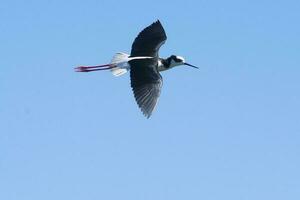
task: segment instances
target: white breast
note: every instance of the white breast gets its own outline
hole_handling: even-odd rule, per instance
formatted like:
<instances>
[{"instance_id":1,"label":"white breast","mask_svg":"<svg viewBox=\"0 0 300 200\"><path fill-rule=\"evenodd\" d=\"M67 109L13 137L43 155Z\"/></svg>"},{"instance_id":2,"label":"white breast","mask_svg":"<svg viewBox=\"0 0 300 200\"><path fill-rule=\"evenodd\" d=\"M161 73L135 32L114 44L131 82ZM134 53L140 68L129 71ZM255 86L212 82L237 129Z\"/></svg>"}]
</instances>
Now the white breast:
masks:
<instances>
[{"instance_id":1,"label":"white breast","mask_svg":"<svg viewBox=\"0 0 300 200\"><path fill-rule=\"evenodd\" d=\"M165 67L161 61L162 60L158 60L158 71L164 71L168 69L166 68Z\"/></svg>"}]
</instances>

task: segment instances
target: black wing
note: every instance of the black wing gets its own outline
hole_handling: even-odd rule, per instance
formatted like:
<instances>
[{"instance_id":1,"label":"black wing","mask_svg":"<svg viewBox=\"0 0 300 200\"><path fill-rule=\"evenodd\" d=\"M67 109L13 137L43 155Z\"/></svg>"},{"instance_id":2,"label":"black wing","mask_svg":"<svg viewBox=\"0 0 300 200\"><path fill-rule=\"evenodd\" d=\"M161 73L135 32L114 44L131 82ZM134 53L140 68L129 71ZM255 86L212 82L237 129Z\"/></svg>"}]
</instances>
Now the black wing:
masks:
<instances>
[{"instance_id":1,"label":"black wing","mask_svg":"<svg viewBox=\"0 0 300 200\"><path fill-rule=\"evenodd\" d=\"M150 59L141 59L133 60L129 61L131 68L130 72L131 84L132 89L137 103L144 115L148 118L150 117L158 101L162 85L162 78L158 71L157 66L157 58Z\"/></svg>"},{"instance_id":2,"label":"black wing","mask_svg":"<svg viewBox=\"0 0 300 200\"><path fill-rule=\"evenodd\" d=\"M132 45L131 53L131 57L138 56L145 56L158 57L158 53L159 49L164 43L167 39L164 29L161 24L159 20L149 26L139 33L139 34L135 39Z\"/></svg>"}]
</instances>

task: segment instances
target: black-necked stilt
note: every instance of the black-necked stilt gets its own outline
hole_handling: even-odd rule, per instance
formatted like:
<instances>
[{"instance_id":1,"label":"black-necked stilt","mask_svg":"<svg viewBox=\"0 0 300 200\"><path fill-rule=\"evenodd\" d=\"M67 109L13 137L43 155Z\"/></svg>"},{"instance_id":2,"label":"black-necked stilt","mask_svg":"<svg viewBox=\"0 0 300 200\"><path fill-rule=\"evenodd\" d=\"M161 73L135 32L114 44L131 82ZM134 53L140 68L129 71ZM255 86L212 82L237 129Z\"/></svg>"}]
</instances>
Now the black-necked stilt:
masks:
<instances>
[{"instance_id":1,"label":"black-necked stilt","mask_svg":"<svg viewBox=\"0 0 300 200\"><path fill-rule=\"evenodd\" d=\"M139 33L132 45L131 54L129 55L125 53L116 53L110 64L93 66L80 66L75 68L77 72L87 72L110 69L114 76L120 76L130 70L131 86L137 103L144 115L148 118L150 117L158 101L162 85L162 78L159 71L167 70L180 65L185 65L196 68L196 66L186 63L183 57L173 55L165 59L159 58L158 53L159 49L166 41L167 37L163 28L159 20L158 20Z\"/></svg>"}]
</instances>

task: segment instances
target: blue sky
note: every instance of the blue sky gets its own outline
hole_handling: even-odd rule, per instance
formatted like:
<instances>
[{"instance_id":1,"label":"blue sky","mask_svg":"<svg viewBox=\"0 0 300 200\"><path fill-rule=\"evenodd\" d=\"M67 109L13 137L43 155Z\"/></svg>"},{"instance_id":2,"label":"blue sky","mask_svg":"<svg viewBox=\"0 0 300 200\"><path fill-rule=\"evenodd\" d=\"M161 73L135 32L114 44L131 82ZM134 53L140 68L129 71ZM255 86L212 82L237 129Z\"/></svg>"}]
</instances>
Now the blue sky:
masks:
<instances>
[{"instance_id":1,"label":"blue sky","mask_svg":"<svg viewBox=\"0 0 300 200\"><path fill-rule=\"evenodd\" d=\"M98 1L12 1L0 1L0 91L0 200L67 200L95 199L118 200L179 200L183 199L228 200L300 199L300 68L300 25L300 2L295 0L211 1L114 1L110 0ZM130 52L131 44L137 33L156 20L160 19L169 38L159 53L163 57L175 54L184 56L187 61L202 68L198 70L186 67L178 67L163 73L164 83L160 100L156 110L149 120L143 117L134 100L129 84L128 74L119 78L113 77L109 72L89 73L73 73L73 67L83 64L87 65L107 63L116 51Z\"/></svg>"}]
</instances>

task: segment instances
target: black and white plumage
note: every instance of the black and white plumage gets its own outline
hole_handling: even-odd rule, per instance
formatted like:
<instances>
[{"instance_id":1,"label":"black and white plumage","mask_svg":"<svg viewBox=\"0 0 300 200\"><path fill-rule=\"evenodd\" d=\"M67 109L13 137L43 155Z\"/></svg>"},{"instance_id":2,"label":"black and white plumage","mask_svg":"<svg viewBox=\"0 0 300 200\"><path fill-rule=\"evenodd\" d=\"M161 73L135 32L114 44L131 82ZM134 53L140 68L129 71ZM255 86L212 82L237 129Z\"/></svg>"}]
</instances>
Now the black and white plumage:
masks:
<instances>
[{"instance_id":1,"label":"black and white plumage","mask_svg":"<svg viewBox=\"0 0 300 200\"><path fill-rule=\"evenodd\" d=\"M158 20L140 32L133 42L130 55L123 53L117 53L113 58L110 64L93 66L81 66L76 68L76 71L81 72L86 72L110 69L115 76L120 76L130 70L131 86L137 103L144 115L148 118L150 117L158 101L160 95L163 82L162 77L159 72L170 69L170 68L181 65L187 65L196 68L198 68L185 62L184 58L173 55L166 59L160 58L159 55L159 49L164 44L167 39L164 29L159 20Z\"/></svg>"},{"instance_id":2,"label":"black and white plumage","mask_svg":"<svg viewBox=\"0 0 300 200\"><path fill-rule=\"evenodd\" d=\"M147 59L141 59L128 61L131 67L130 70L131 86L133 90L135 98L144 115L147 117L150 117L157 103L160 94L163 81L158 69L158 52L161 45L165 43L167 37L161 23L157 21L143 30L136 38L133 43L130 57L141 56L149 56L153 58Z\"/></svg>"}]
</instances>

